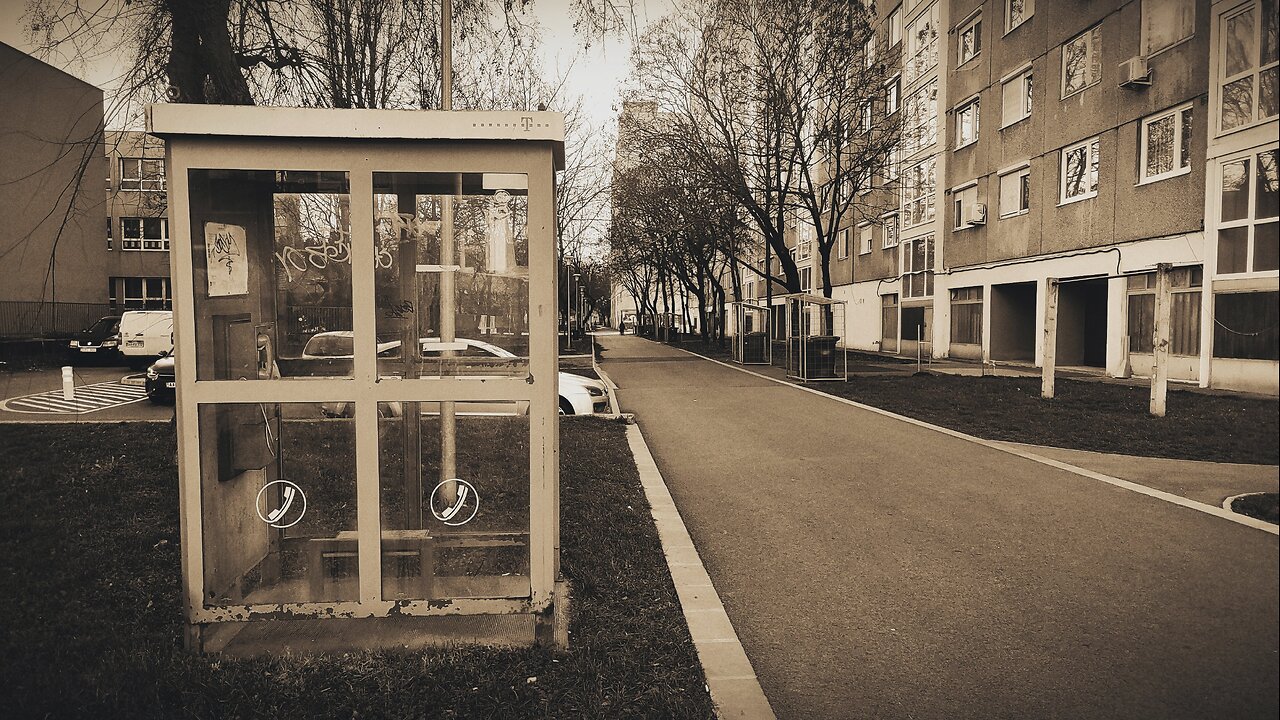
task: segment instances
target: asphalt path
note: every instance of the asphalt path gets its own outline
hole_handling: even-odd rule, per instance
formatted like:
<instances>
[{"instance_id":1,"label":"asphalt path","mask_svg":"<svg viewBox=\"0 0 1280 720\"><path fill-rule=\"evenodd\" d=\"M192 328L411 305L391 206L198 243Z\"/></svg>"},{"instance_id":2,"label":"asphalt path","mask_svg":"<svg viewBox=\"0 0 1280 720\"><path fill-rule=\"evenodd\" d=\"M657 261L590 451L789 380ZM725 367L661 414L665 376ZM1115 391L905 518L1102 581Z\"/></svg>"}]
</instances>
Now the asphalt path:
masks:
<instances>
[{"instance_id":1,"label":"asphalt path","mask_svg":"<svg viewBox=\"0 0 1280 720\"><path fill-rule=\"evenodd\" d=\"M601 336L604 369L617 384L622 411L634 413L778 718L1275 718L1280 710L1280 570L1277 536L980 445L762 379L636 337Z\"/></svg>"}]
</instances>

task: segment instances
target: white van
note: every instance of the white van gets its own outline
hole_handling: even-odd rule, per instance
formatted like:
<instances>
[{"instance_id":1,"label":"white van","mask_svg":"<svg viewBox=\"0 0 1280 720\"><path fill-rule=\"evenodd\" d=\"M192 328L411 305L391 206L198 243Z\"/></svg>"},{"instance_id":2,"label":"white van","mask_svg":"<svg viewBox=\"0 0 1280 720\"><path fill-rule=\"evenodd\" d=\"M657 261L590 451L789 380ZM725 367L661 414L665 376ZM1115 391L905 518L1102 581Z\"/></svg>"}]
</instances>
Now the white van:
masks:
<instances>
[{"instance_id":1,"label":"white van","mask_svg":"<svg viewBox=\"0 0 1280 720\"><path fill-rule=\"evenodd\" d=\"M141 365L164 353L173 352L173 324L172 311L166 310L125 311L121 317L119 329L119 351L129 365Z\"/></svg>"}]
</instances>

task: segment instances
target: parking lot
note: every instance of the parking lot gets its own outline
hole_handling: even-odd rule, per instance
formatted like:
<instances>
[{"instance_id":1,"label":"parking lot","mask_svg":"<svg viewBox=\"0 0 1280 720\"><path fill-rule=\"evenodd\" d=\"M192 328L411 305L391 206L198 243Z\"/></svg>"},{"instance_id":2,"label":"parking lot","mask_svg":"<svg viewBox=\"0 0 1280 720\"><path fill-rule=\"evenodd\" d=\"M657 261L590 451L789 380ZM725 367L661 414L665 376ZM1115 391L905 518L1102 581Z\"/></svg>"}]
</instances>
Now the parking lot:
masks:
<instances>
[{"instance_id":1,"label":"parking lot","mask_svg":"<svg viewBox=\"0 0 1280 720\"><path fill-rule=\"evenodd\" d=\"M76 390L75 400L67 401L62 394L62 370L58 367L29 370L0 370L0 422L65 422L145 420L150 421L168 421L173 415L173 405L154 404L147 400L142 383L142 373L122 365L103 365L73 365L73 377Z\"/></svg>"}]
</instances>

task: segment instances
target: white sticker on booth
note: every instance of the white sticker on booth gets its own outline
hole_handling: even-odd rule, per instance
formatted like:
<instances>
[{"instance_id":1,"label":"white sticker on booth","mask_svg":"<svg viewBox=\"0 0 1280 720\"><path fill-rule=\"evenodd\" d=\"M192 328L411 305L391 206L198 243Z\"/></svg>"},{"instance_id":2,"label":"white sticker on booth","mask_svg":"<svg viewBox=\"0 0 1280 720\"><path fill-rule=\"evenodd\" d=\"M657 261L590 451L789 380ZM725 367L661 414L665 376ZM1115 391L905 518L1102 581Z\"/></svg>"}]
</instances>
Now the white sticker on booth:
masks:
<instances>
[{"instance_id":1,"label":"white sticker on booth","mask_svg":"<svg viewBox=\"0 0 1280 720\"><path fill-rule=\"evenodd\" d=\"M206 222L204 228L208 275L208 297L217 297L248 294L248 260L246 250L246 236L244 227L229 224Z\"/></svg>"}]
</instances>

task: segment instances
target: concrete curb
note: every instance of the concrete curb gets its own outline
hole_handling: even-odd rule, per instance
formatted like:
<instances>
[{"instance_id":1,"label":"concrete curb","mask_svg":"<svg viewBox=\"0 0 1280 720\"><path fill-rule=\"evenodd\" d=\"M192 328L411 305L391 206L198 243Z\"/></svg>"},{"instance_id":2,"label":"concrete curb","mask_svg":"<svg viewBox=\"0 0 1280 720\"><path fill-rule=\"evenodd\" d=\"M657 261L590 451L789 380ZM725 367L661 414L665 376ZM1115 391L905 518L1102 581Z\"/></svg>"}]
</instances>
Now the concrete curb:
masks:
<instances>
[{"instance_id":1,"label":"concrete curb","mask_svg":"<svg viewBox=\"0 0 1280 720\"><path fill-rule=\"evenodd\" d=\"M1230 496L1225 499L1222 504L1223 509L1234 514L1244 517L1248 517L1236 512L1232 509L1232 505L1236 500L1247 497L1268 494L1265 492L1248 492ZM1265 523L1265 521L1257 521L1263 522L1269 527L1277 527L1270 523Z\"/></svg>"},{"instance_id":2,"label":"concrete curb","mask_svg":"<svg viewBox=\"0 0 1280 720\"><path fill-rule=\"evenodd\" d=\"M626 429L627 437L658 532L673 582L719 718L750 720L777 720L687 530L638 426L630 423Z\"/></svg>"},{"instance_id":3,"label":"concrete curb","mask_svg":"<svg viewBox=\"0 0 1280 720\"><path fill-rule=\"evenodd\" d=\"M673 348L683 352L737 371L832 400L987 447L1118 487L1276 535L1280 535L1280 528L1272 524L1211 505L1195 501L1170 493L1038 455L1028 451L981 438L836 396L808 387L775 378L679 348Z\"/></svg>"}]
</instances>

